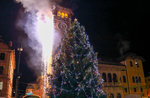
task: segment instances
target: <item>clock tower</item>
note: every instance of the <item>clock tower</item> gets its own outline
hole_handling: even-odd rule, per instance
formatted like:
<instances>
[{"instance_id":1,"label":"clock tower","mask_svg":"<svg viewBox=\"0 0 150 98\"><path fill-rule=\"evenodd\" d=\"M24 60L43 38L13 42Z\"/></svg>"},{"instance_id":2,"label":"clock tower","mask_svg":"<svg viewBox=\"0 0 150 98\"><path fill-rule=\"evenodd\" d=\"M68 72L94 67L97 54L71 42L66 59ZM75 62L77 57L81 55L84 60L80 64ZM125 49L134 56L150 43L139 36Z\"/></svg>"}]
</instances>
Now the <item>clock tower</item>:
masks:
<instances>
[{"instance_id":1,"label":"clock tower","mask_svg":"<svg viewBox=\"0 0 150 98\"><path fill-rule=\"evenodd\" d=\"M58 48L61 42L61 40L65 33L67 33L67 31L70 27L72 19L73 14L72 10L71 10L67 8L61 7L63 6L55 5L55 8L53 9L54 21L55 27L54 42L53 51L54 49L53 53L53 57L56 56L58 50L59 50Z\"/></svg>"},{"instance_id":2,"label":"clock tower","mask_svg":"<svg viewBox=\"0 0 150 98\"><path fill-rule=\"evenodd\" d=\"M70 9L62 7L58 5L56 5L55 9L53 11L54 16L55 28L56 31L62 34L62 33L66 33L68 28L69 28L71 23L71 19L73 15L73 13Z\"/></svg>"}]
</instances>

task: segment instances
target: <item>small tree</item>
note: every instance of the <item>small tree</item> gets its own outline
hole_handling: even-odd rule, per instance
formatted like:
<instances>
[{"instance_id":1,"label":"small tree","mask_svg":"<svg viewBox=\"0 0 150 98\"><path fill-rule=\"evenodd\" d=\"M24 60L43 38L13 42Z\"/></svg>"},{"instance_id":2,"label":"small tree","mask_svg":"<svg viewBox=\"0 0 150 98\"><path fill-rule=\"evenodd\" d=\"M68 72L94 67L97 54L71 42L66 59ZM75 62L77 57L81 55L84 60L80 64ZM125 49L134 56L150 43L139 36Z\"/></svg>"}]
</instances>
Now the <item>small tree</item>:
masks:
<instances>
[{"instance_id":1,"label":"small tree","mask_svg":"<svg viewBox=\"0 0 150 98\"><path fill-rule=\"evenodd\" d=\"M83 26L80 26L79 22L76 19L72 24L70 28L70 29L66 35L64 35L61 46L60 51L57 55L57 56L53 63L53 74L51 79L50 80L51 90L50 94L51 98L62 98L60 97L67 98L98 98L103 94L102 87L102 79L100 79L100 75L98 71L98 64L97 55L94 51L92 46L90 44L89 39L87 35Z\"/></svg>"}]
</instances>

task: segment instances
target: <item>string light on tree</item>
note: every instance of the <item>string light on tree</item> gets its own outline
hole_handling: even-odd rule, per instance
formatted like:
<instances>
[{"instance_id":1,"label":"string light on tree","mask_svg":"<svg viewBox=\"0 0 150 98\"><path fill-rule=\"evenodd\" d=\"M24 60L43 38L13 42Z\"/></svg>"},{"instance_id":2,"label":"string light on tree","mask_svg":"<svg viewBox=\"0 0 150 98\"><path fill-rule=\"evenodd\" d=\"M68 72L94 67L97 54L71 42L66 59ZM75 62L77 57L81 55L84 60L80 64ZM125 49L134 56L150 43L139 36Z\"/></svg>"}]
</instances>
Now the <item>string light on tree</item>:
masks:
<instances>
[{"instance_id":1,"label":"string light on tree","mask_svg":"<svg viewBox=\"0 0 150 98\"><path fill-rule=\"evenodd\" d=\"M102 92L102 80L98 71L98 63L97 56L96 52L94 52L93 48L90 44L89 39L87 35L83 26L80 26L80 24L77 19L75 19L71 26L69 31L67 32L62 41L61 47L59 51L57 59L54 60L52 66L53 64L53 74L51 79L50 79L52 87L51 89L55 89L57 91L53 92L49 92L50 97L55 98L55 97L59 97L76 98L76 97L81 98L98 98L105 93Z\"/></svg>"}]
</instances>

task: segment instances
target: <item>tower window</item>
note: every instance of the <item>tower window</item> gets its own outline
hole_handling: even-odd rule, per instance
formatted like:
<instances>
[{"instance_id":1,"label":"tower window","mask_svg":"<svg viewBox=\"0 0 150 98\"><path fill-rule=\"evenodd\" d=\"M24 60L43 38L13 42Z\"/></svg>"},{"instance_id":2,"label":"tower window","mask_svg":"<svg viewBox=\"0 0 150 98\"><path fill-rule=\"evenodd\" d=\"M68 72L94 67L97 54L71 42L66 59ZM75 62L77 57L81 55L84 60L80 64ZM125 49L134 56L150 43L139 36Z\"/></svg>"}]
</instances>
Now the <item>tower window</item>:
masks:
<instances>
[{"instance_id":1,"label":"tower window","mask_svg":"<svg viewBox=\"0 0 150 98\"><path fill-rule=\"evenodd\" d=\"M138 81L139 81L140 84L141 82L141 78L140 76Z\"/></svg>"},{"instance_id":2,"label":"tower window","mask_svg":"<svg viewBox=\"0 0 150 98\"><path fill-rule=\"evenodd\" d=\"M143 88L141 88L141 92L143 92Z\"/></svg>"},{"instance_id":3,"label":"tower window","mask_svg":"<svg viewBox=\"0 0 150 98\"><path fill-rule=\"evenodd\" d=\"M0 60L4 60L5 58L5 53L0 53Z\"/></svg>"},{"instance_id":4,"label":"tower window","mask_svg":"<svg viewBox=\"0 0 150 98\"><path fill-rule=\"evenodd\" d=\"M127 77L123 76L123 82L126 83L126 78Z\"/></svg>"},{"instance_id":5,"label":"tower window","mask_svg":"<svg viewBox=\"0 0 150 98\"><path fill-rule=\"evenodd\" d=\"M139 65L137 61L135 61L136 66L139 67Z\"/></svg>"},{"instance_id":6,"label":"tower window","mask_svg":"<svg viewBox=\"0 0 150 98\"><path fill-rule=\"evenodd\" d=\"M133 75L132 80L134 84L135 82L135 77Z\"/></svg>"},{"instance_id":7,"label":"tower window","mask_svg":"<svg viewBox=\"0 0 150 98\"><path fill-rule=\"evenodd\" d=\"M0 74L3 74L3 66L0 66Z\"/></svg>"},{"instance_id":8,"label":"tower window","mask_svg":"<svg viewBox=\"0 0 150 98\"><path fill-rule=\"evenodd\" d=\"M132 61L130 61L130 65L132 68L133 64Z\"/></svg>"},{"instance_id":9,"label":"tower window","mask_svg":"<svg viewBox=\"0 0 150 98\"><path fill-rule=\"evenodd\" d=\"M136 88L134 88L134 92L136 92Z\"/></svg>"},{"instance_id":10,"label":"tower window","mask_svg":"<svg viewBox=\"0 0 150 98\"><path fill-rule=\"evenodd\" d=\"M138 77L136 77L136 83L138 83Z\"/></svg>"},{"instance_id":11,"label":"tower window","mask_svg":"<svg viewBox=\"0 0 150 98\"><path fill-rule=\"evenodd\" d=\"M124 90L127 94L127 88L124 88Z\"/></svg>"}]
</instances>

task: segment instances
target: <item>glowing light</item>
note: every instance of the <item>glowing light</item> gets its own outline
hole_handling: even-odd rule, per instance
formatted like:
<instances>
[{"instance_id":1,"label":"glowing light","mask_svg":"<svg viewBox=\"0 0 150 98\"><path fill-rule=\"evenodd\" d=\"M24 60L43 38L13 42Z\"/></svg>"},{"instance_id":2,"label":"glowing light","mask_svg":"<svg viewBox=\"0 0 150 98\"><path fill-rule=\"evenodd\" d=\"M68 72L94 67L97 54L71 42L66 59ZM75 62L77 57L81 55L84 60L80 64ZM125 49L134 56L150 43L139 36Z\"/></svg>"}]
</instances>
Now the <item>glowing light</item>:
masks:
<instances>
[{"instance_id":1,"label":"glowing light","mask_svg":"<svg viewBox=\"0 0 150 98\"><path fill-rule=\"evenodd\" d=\"M54 18L52 12L48 11L50 12L48 12L45 14L43 14L39 13L37 19L36 26L36 30L38 37L40 44L41 42L42 48L42 64L43 62L42 66L43 72L42 71L44 87L43 89L44 91L43 96L44 98L46 91L46 87L47 89L49 82L48 84L48 79L47 74L52 74L52 65L51 67L52 61L53 42L54 38L53 39L54 35Z\"/></svg>"},{"instance_id":2,"label":"glowing light","mask_svg":"<svg viewBox=\"0 0 150 98\"><path fill-rule=\"evenodd\" d=\"M39 37L39 39L42 45L42 53L43 59L42 57L44 65L48 67L49 66L50 66L52 62L51 58L52 60L52 54L53 44L54 28L53 16L45 16L47 15L39 17L38 16L37 25L37 33ZM52 70L51 72L51 68L47 68L47 73L51 74Z\"/></svg>"},{"instance_id":3,"label":"glowing light","mask_svg":"<svg viewBox=\"0 0 150 98\"><path fill-rule=\"evenodd\" d=\"M61 12L59 11L58 10L57 16L61 16Z\"/></svg>"},{"instance_id":4,"label":"glowing light","mask_svg":"<svg viewBox=\"0 0 150 98\"><path fill-rule=\"evenodd\" d=\"M57 16L60 16L62 18L68 18L68 14L63 12L58 11L57 14Z\"/></svg>"},{"instance_id":5,"label":"glowing light","mask_svg":"<svg viewBox=\"0 0 150 98\"><path fill-rule=\"evenodd\" d=\"M64 15L63 11L61 17L64 18L65 17L65 13Z\"/></svg>"},{"instance_id":6,"label":"glowing light","mask_svg":"<svg viewBox=\"0 0 150 98\"><path fill-rule=\"evenodd\" d=\"M68 18L68 14L66 12L65 14L65 18Z\"/></svg>"}]
</instances>

